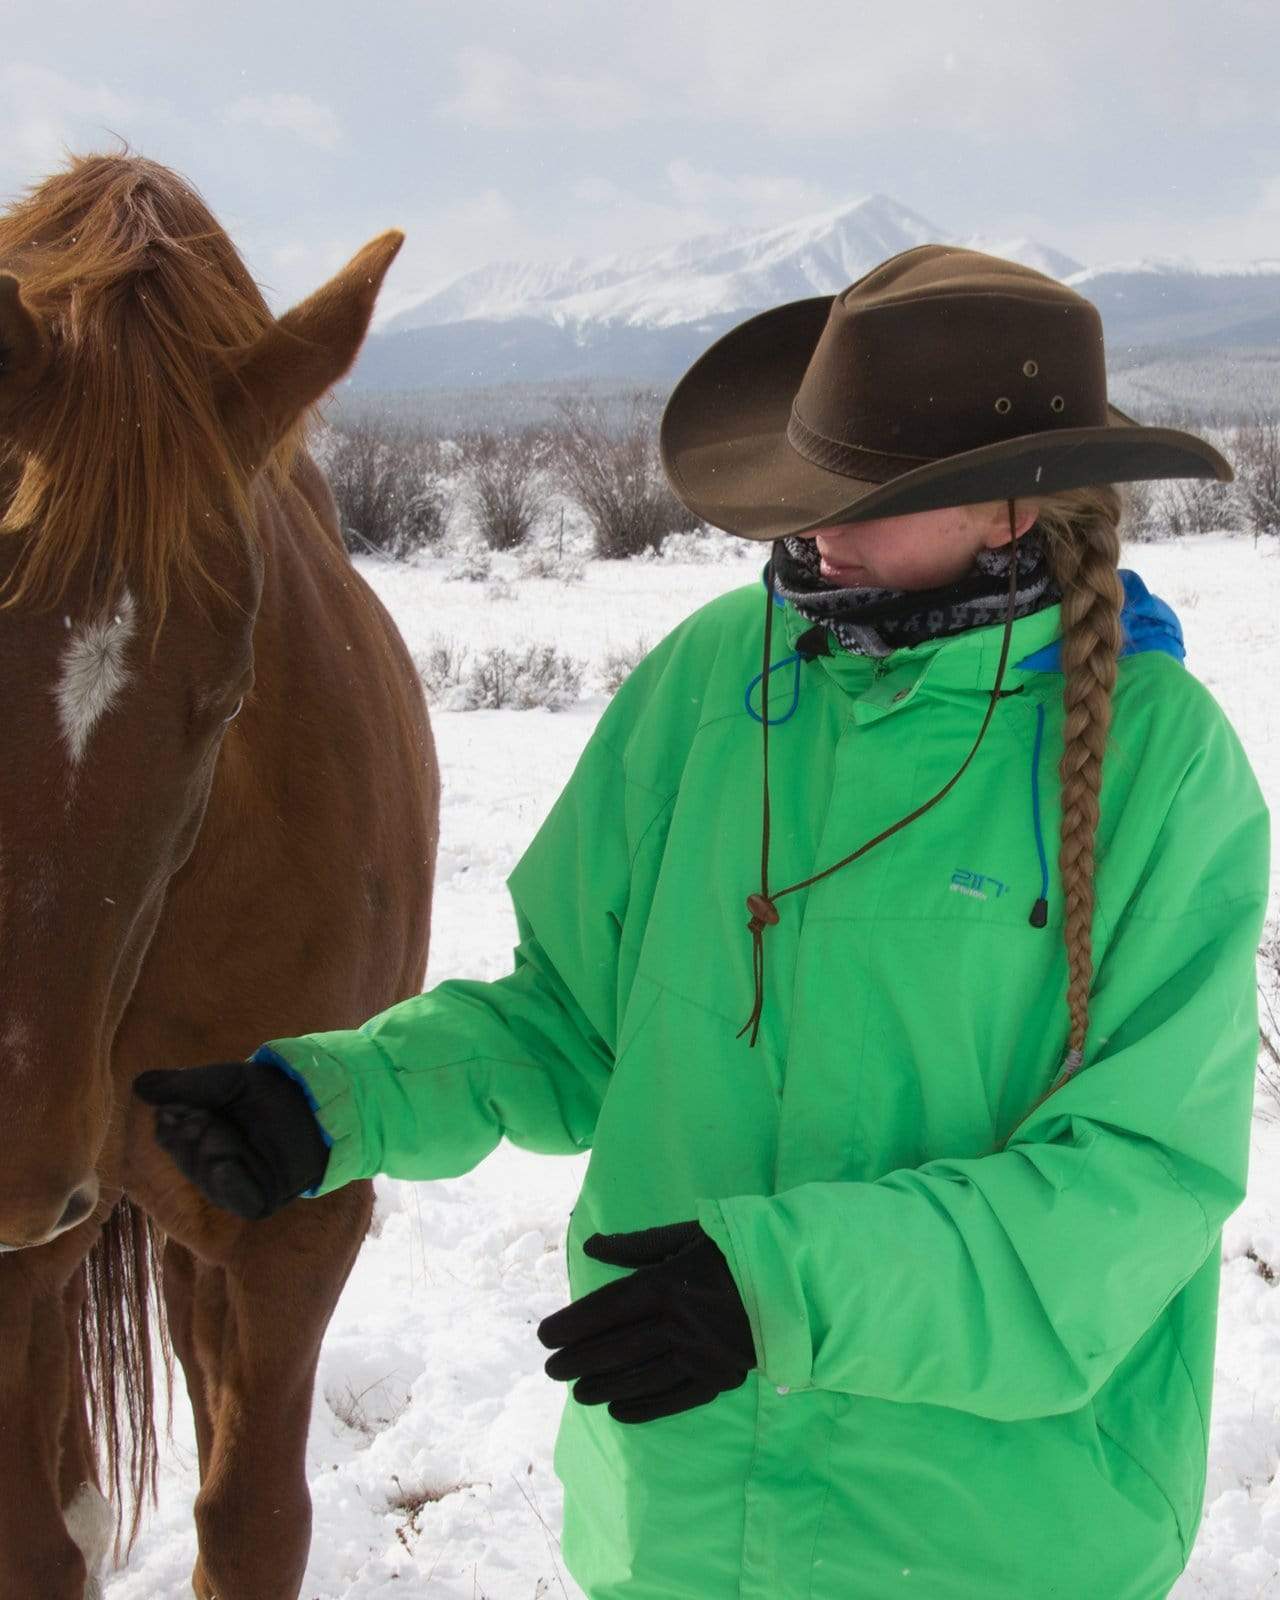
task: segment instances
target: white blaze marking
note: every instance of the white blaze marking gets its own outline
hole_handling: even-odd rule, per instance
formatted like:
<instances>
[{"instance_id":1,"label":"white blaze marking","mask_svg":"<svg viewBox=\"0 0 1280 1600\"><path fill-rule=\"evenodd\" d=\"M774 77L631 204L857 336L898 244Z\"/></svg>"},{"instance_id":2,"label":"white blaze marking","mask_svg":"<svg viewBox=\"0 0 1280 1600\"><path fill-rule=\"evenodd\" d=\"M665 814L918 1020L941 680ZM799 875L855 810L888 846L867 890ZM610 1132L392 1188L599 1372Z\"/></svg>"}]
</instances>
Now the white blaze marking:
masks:
<instances>
[{"instance_id":1,"label":"white blaze marking","mask_svg":"<svg viewBox=\"0 0 1280 1600\"><path fill-rule=\"evenodd\" d=\"M134 632L135 604L129 591L124 592L118 610L109 616L79 627L63 652L60 675L55 694L62 733L75 764L80 763L94 727L116 701L129 676L124 653Z\"/></svg>"}]
</instances>

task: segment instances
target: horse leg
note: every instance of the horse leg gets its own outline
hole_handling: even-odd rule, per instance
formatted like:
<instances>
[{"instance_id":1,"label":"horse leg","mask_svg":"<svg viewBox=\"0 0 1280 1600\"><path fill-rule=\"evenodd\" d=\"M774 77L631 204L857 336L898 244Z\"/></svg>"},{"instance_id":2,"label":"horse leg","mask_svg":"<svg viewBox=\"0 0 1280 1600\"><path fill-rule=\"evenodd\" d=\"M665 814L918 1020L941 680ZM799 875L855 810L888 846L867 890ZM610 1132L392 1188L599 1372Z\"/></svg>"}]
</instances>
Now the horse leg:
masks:
<instances>
[{"instance_id":1,"label":"horse leg","mask_svg":"<svg viewBox=\"0 0 1280 1600\"><path fill-rule=\"evenodd\" d=\"M372 1207L372 1186L358 1183L318 1201L299 1202L270 1220L246 1228L235 1257L224 1266L197 1268L193 1335L202 1367L214 1375L210 1389L212 1435L209 1459L195 1507L200 1555L192 1581L200 1600L297 1600L310 1547L311 1503L304 1467L314 1379L322 1337L367 1229Z\"/></svg>"},{"instance_id":2,"label":"horse leg","mask_svg":"<svg viewBox=\"0 0 1280 1600\"><path fill-rule=\"evenodd\" d=\"M83 1274L77 1272L64 1293L63 1312L69 1379L68 1397L62 1424L58 1475L59 1493L66 1528L83 1555L88 1574L84 1600L101 1600L100 1578L114 1534L114 1519L110 1505L100 1490L96 1457L89 1424L85 1378L80 1345L80 1318L86 1292Z\"/></svg>"},{"instance_id":3,"label":"horse leg","mask_svg":"<svg viewBox=\"0 0 1280 1600\"><path fill-rule=\"evenodd\" d=\"M200 1270L191 1252L169 1237L165 1242L162 1259L162 1287L171 1342L182 1368L195 1423L200 1478L202 1482L207 1470L213 1435L213 1422L209 1399L209 1376L201 1360L195 1334L196 1273Z\"/></svg>"},{"instance_id":4,"label":"horse leg","mask_svg":"<svg viewBox=\"0 0 1280 1600\"><path fill-rule=\"evenodd\" d=\"M94 1592L88 1581L86 1560L64 1520L59 1461L63 1424L72 1388L66 1314L61 1287L53 1291L9 1257L0 1276L0 1506L0 1600L83 1600Z\"/></svg>"}]
</instances>

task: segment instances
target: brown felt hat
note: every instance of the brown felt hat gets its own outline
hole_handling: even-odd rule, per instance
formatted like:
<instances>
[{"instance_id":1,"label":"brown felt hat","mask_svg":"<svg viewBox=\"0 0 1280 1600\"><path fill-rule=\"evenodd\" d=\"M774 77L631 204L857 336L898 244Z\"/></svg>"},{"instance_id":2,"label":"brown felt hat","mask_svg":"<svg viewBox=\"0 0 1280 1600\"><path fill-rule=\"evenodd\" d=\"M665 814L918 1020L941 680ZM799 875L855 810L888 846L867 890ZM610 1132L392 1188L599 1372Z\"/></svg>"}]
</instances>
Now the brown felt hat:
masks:
<instances>
[{"instance_id":1,"label":"brown felt hat","mask_svg":"<svg viewBox=\"0 0 1280 1600\"><path fill-rule=\"evenodd\" d=\"M697 517L748 539L769 540L831 524L1053 492L1097 483L1188 477L1232 481L1232 466L1209 443L1186 431L1142 426L1107 401L1102 319L1091 301L1044 273L999 257L942 244L925 244L894 255L839 294L791 302L753 316L722 337L694 362L670 395L659 430L662 463L675 494Z\"/></svg>"}]
</instances>

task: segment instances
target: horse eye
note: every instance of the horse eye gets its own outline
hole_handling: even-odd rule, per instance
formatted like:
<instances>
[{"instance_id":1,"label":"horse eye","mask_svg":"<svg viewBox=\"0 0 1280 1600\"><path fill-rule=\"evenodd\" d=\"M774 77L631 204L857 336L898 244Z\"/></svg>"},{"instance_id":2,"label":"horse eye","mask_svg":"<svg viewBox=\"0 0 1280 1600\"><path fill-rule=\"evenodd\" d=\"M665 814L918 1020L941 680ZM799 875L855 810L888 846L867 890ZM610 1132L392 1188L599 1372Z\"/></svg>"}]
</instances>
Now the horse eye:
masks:
<instances>
[{"instance_id":1,"label":"horse eye","mask_svg":"<svg viewBox=\"0 0 1280 1600\"><path fill-rule=\"evenodd\" d=\"M243 706L244 700L243 695L237 702L231 713L224 720L225 723L229 723L235 720Z\"/></svg>"}]
</instances>

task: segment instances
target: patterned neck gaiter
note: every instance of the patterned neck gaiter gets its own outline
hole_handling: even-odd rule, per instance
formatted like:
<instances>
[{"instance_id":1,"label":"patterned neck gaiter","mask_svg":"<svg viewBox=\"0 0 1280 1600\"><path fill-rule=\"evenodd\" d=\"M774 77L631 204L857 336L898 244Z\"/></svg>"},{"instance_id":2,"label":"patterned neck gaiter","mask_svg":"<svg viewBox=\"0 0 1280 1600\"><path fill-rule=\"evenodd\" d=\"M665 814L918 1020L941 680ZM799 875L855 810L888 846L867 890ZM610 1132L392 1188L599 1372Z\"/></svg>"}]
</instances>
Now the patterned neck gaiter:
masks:
<instances>
[{"instance_id":1,"label":"patterned neck gaiter","mask_svg":"<svg viewBox=\"0 0 1280 1600\"><path fill-rule=\"evenodd\" d=\"M874 657L930 639L1003 622L1007 612L1010 556L1016 551L1018 571L1014 617L1019 618L1059 602L1063 596L1050 571L1039 525L1035 525L1015 543L977 552L971 571L946 586L923 591L867 586L837 587L821 577L816 539L790 536L773 541L774 592L793 605L800 615L831 630L843 649Z\"/></svg>"}]
</instances>

